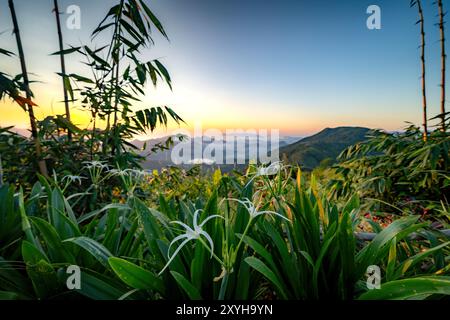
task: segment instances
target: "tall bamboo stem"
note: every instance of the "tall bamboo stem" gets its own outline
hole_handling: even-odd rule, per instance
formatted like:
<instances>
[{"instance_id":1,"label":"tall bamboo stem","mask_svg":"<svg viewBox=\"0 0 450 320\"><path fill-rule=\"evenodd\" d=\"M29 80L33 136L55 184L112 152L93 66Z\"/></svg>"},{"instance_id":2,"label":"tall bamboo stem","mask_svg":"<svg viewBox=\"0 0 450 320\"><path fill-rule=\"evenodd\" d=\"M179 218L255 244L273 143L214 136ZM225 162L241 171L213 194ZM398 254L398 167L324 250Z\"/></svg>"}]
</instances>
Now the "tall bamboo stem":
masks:
<instances>
[{"instance_id":1,"label":"tall bamboo stem","mask_svg":"<svg viewBox=\"0 0 450 320\"><path fill-rule=\"evenodd\" d=\"M31 93L29 85L29 80L26 66L25 57L23 49L22 44L16 13L13 0L8 0L8 2L13 22L14 32L17 44L20 60L23 79L24 85L24 89L26 92L26 97L28 101L31 101ZM40 172L42 175L48 177L48 173L46 164L45 160L41 159L42 155L42 151L37 129L36 120L34 113L33 106L28 103L26 105L30 121L32 136L35 145L36 155Z\"/></svg>"},{"instance_id":2,"label":"tall bamboo stem","mask_svg":"<svg viewBox=\"0 0 450 320\"><path fill-rule=\"evenodd\" d=\"M113 42L114 42L114 49L111 50L113 61L113 74L114 82L115 98L114 105L113 134L115 135L117 129L118 117L119 93L118 95L119 83L120 61L120 50L121 52L120 39L121 30L120 28L122 12L124 4L124 0L121 0L119 9L119 13L117 17L114 34L115 38ZM116 147L113 142L112 149L112 155L115 155L116 151ZM117 56L115 57L118 61L115 61L114 56L113 50L117 50Z\"/></svg>"},{"instance_id":3,"label":"tall bamboo stem","mask_svg":"<svg viewBox=\"0 0 450 320\"><path fill-rule=\"evenodd\" d=\"M441 130L445 133L445 108L446 90L445 85L446 87L446 60L445 43L444 20L444 15L443 2L442 0L438 0L439 16L440 39L441 43L441 104L440 108L441 114Z\"/></svg>"},{"instance_id":4,"label":"tall bamboo stem","mask_svg":"<svg viewBox=\"0 0 450 320\"><path fill-rule=\"evenodd\" d=\"M0 155L0 188L3 184L3 169L2 162L1 153Z\"/></svg>"},{"instance_id":5,"label":"tall bamboo stem","mask_svg":"<svg viewBox=\"0 0 450 320\"><path fill-rule=\"evenodd\" d=\"M54 0L54 10L56 18L58 36L60 55L60 59L61 69L63 84L63 89L65 109L66 119L70 122L71 119L70 112L67 89L65 85L66 70L65 63L64 53L62 52L64 49L62 31L60 19L60 15L58 3L58 0ZM71 141L72 139L72 134L68 128L68 140Z\"/></svg>"},{"instance_id":6,"label":"tall bamboo stem","mask_svg":"<svg viewBox=\"0 0 450 320\"><path fill-rule=\"evenodd\" d=\"M426 75L425 52L425 37L424 22L424 18L422 6L420 0L417 0L417 4L419 13L420 24L421 42L421 57L422 79L422 90L423 112L423 130L424 128L423 137L423 141L427 141L428 136L427 115L427 108L426 85Z\"/></svg>"}]
</instances>

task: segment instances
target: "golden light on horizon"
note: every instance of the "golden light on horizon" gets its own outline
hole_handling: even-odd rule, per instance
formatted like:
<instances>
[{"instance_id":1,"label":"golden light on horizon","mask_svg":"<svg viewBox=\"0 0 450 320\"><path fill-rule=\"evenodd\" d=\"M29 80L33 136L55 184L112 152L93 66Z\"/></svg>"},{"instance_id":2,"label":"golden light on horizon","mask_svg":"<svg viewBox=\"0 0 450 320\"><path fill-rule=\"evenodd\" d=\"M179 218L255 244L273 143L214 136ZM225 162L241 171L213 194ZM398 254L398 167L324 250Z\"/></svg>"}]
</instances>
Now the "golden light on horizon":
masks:
<instances>
[{"instance_id":1,"label":"golden light on horizon","mask_svg":"<svg viewBox=\"0 0 450 320\"><path fill-rule=\"evenodd\" d=\"M192 83L191 86L175 86L173 92L165 86L160 86L156 89L149 84L146 89L146 96L134 106L133 110L159 106L169 106L180 116L185 120L186 124L177 125L174 121L170 121L167 128L161 127L154 132L138 136L139 139L148 139L168 135L180 128L193 132L197 123L201 124L202 130L215 129L224 132L228 129L240 129L244 130L255 129L276 129L280 131L280 135L307 135L315 133L326 127L332 127L349 125L348 119L314 114L314 110L304 107L291 107L292 112L273 112L281 106L269 105L243 99L237 94L232 92L228 95L222 92L218 92L212 89L197 90L198 84ZM36 96L34 100L38 105L35 110L37 120L43 120L46 116L64 114L64 107L59 98L61 94L57 84L53 83L50 91L42 84L35 84ZM14 126L19 129L25 129L29 127L29 120L26 112L10 100L4 99L0 104L0 126ZM78 101L71 105L71 117L74 124L83 129L92 129L91 113L86 109L81 109ZM98 120L96 124L97 128L105 128L105 121ZM368 127L374 126L369 120L359 124Z\"/></svg>"}]
</instances>

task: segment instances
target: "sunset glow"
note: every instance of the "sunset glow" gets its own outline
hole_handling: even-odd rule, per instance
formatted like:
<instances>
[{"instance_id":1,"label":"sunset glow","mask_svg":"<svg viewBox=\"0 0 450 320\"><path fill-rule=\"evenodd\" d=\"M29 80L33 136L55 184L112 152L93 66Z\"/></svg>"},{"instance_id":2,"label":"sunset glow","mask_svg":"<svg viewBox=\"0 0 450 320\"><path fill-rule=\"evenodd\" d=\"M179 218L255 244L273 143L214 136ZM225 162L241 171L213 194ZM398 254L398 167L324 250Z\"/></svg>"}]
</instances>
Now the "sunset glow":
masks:
<instances>
[{"instance_id":1,"label":"sunset glow","mask_svg":"<svg viewBox=\"0 0 450 320\"><path fill-rule=\"evenodd\" d=\"M306 14L320 10L321 6L310 2L292 3L285 7L277 8L266 31L256 28L271 15L272 4L256 5L256 1L248 1L235 16L223 17L220 13L232 8L223 2L214 4L201 0L192 0L197 4L195 12L179 0L168 1L154 1L155 10L165 19L171 42L156 37L157 45L144 54L148 58L161 58L168 67L173 79L174 91L160 85L156 90L150 85L142 103L134 106L135 111L145 107L164 105L170 106L186 120L188 129L196 121L201 121L205 128L275 128L287 135L304 135L319 131L323 128L345 125L356 125L393 130L401 130L407 121L420 124L420 114L410 111L419 107L419 62L416 49L418 41L414 24L415 12L402 10L400 15L393 13L399 4L381 0L385 12L382 30L370 31L365 26L365 5L327 4L328 9L322 16L333 28L321 26L324 21L309 19ZM36 5L36 10L21 10L22 31L29 70L33 74L36 111L38 119L63 113L60 78L54 73L58 70L58 58L49 54L57 50L55 43L56 36L52 23L45 17L51 15L51 8ZM96 2L79 0L74 2L81 8L82 20L81 30L64 30L66 44L75 45L89 36L97 21L97 13L105 10L111 1ZM28 128L27 115L10 101L0 101L0 125ZM7 10L3 6L0 11L0 30L8 31L0 35L7 49L15 52L16 48L11 34ZM430 70L430 91L430 115L437 112L438 70ZM19 72L18 59L1 57L0 67L12 75ZM83 128L90 124L90 115L79 108L73 111L74 122ZM235 22L252 10L257 10L246 23L242 34L231 33ZM70 72L86 72L79 57L71 56L67 64ZM184 9L199 19L193 24L182 13ZM324 43L321 39L326 36L336 40ZM67 7L70 1L62 1L62 7ZM310 30L314 30L315 36L311 37ZM169 129L178 127L172 123ZM430 51L438 50L436 45ZM79 101L72 106L79 107ZM96 6L95 10L86 8Z\"/></svg>"}]
</instances>

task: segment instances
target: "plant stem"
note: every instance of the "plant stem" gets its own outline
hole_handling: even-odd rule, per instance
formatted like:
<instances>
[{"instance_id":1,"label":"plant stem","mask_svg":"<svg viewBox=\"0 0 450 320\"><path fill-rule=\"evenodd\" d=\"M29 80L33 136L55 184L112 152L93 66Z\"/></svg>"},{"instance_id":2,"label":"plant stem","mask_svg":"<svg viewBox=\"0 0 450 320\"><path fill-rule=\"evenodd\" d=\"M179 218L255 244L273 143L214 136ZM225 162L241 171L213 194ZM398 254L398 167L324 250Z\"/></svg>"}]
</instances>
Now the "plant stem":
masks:
<instances>
[{"instance_id":1,"label":"plant stem","mask_svg":"<svg viewBox=\"0 0 450 320\"><path fill-rule=\"evenodd\" d=\"M225 242L224 240L225 248L225 252L228 252L229 246L229 241L230 223L230 219L229 221L230 215L230 207L228 201L225 201L226 208L225 213ZM227 183L224 183L225 193L225 195L228 195L228 190Z\"/></svg>"},{"instance_id":2,"label":"plant stem","mask_svg":"<svg viewBox=\"0 0 450 320\"><path fill-rule=\"evenodd\" d=\"M423 117L423 126L424 130L423 135L423 141L427 141L428 137L427 116L427 109L426 86L426 79L425 50L425 40L424 21L424 17L422 8L420 0L417 0L417 4L419 13L420 24L421 42L421 57L422 79L422 83Z\"/></svg>"},{"instance_id":3,"label":"plant stem","mask_svg":"<svg viewBox=\"0 0 450 320\"><path fill-rule=\"evenodd\" d=\"M223 261L214 253L204 241L202 238L198 238L198 239L203 246L211 253L213 257L220 265L224 267L225 266Z\"/></svg>"},{"instance_id":4,"label":"plant stem","mask_svg":"<svg viewBox=\"0 0 450 320\"><path fill-rule=\"evenodd\" d=\"M90 157L91 161L93 161L94 155L94 147L95 141L96 123L96 111L93 116L93 127L92 131L91 140Z\"/></svg>"},{"instance_id":5,"label":"plant stem","mask_svg":"<svg viewBox=\"0 0 450 320\"><path fill-rule=\"evenodd\" d=\"M16 14L13 0L8 0L8 2L12 18L15 36L17 44L20 60L23 79L24 84L24 88L28 102L31 102L32 97L29 85L29 81L28 74L26 66L25 57L22 45L21 37ZM27 109L29 116L32 135L34 141L36 153L36 157L38 160L38 164L40 172L43 176L48 177L48 172L45 160L41 158L42 156L42 151L37 129L36 120L34 113L33 107L30 103L26 103Z\"/></svg>"},{"instance_id":6,"label":"plant stem","mask_svg":"<svg viewBox=\"0 0 450 320\"><path fill-rule=\"evenodd\" d=\"M234 264L234 260L241 245L243 241L243 239L246 235L247 234L253 220L253 218L250 218L245 229L244 228L244 233L243 233L237 246L235 250L234 249L234 254L232 256L233 259L232 264Z\"/></svg>"},{"instance_id":7,"label":"plant stem","mask_svg":"<svg viewBox=\"0 0 450 320\"><path fill-rule=\"evenodd\" d=\"M219 293L218 300L224 300L227 286L229 277L229 273L226 271L225 270L225 275L223 276Z\"/></svg>"},{"instance_id":8,"label":"plant stem","mask_svg":"<svg viewBox=\"0 0 450 320\"><path fill-rule=\"evenodd\" d=\"M54 0L54 8L56 19L58 36L60 55L61 70L63 83L63 89L65 109L66 119L70 122L71 120L67 89L65 84L66 74L65 60L63 51L64 49L62 33L59 8L58 4L58 0ZM71 131L67 128L68 140L71 141L72 139L72 135Z\"/></svg>"},{"instance_id":9,"label":"plant stem","mask_svg":"<svg viewBox=\"0 0 450 320\"><path fill-rule=\"evenodd\" d=\"M1 153L0 155L0 188L3 184L3 171L2 162Z\"/></svg>"},{"instance_id":10,"label":"plant stem","mask_svg":"<svg viewBox=\"0 0 450 320\"><path fill-rule=\"evenodd\" d=\"M441 107L441 132L445 132L446 128L445 121L445 110L446 88L445 89L446 81L446 60L445 43L444 20L443 4L442 0L438 0L439 16L440 21L439 22L440 33L441 49L441 104L440 109Z\"/></svg>"},{"instance_id":11,"label":"plant stem","mask_svg":"<svg viewBox=\"0 0 450 320\"><path fill-rule=\"evenodd\" d=\"M114 92L115 90L114 99L115 97L113 112L114 110L113 129L113 134L115 135L118 118L117 114L118 112L119 94L118 96L119 86L120 57L121 45L120 46L121 24L121 20L124 3L124 0L121 0L119 10L119 14L118 12L114 33L114 40L112 44L111 53L112 58L113 62L113 69L112 76L114 83ZM116 149L114 142L113 141L112 151L112 155L115 155ZM117 52L117 56L114 55L114 50L118 51ZM115 139L112 140L115 141Z\"/></svg>"}]
</instances>

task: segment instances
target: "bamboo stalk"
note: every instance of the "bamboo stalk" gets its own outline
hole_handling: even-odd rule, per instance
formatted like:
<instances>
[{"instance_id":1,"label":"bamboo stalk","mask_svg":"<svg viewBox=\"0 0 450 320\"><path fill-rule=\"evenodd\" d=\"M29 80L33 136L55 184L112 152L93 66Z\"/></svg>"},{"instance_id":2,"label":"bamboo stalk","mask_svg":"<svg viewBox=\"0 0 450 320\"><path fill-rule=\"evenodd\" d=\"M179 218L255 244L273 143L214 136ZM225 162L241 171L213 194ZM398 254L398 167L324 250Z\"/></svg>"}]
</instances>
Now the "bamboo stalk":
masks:
<instances>
[{"instance_id":1,"label":"bamboo stalk","mask_svg":"<svg viewBox=\"0 0 450 320\"><path fill-rule=\"evenodd\" d=\"M2 162L1 153L0 155L0 188L3 184L3 169Z\"/></svg>"},{"instance_id":2,"label":"bamboo stalk","mask_svg":"<svg viewBox=\"0 0 450 320\"><path fill-rule=\"evenodd\" d=\"M25 57L22 45L18 23L13 0L8 0L8 2L12 18L15 36L17 44L20 60L22 73L24 84L24 88L26 92L26 97L28 101L31 101L31 93L29 85L29 80L26 66ZM38 160L38 164L40 172L43 176L48 177L48 173L46 164L45 160L41 159L42 151L37 129L36 120L34 113L33 106L28 103L26 105L30 121L31 131L35 146L36 156Z\"/></svg>"},{"instance_id":3,"label":"bamboo stalk","mask_svg":"<svg viewBox=\"0 0 450 320\"><path fill-rule=\"evenodd\" d=\"M441 132L445 132L446 128L445 123L445 110L446 88L445 89L446 81L446 58L445 43L444 20L444 15L443 2L442 0L438 0L439 16L440 39L441 43L441 104L440 108L441 114Z\"/></svg>"},{"instance_id":4,"label":"bamboo stalk","mask_svg":"<svg viewBox=\"0 0 450 320\"><path fill-rule=\"evenodd\" d=\"M119 99L118 95L119 77L119 67L120 69L119 58L116 64L115 79L115 92L116 90L115 96L114 111L113 130L114 136L117 129L118 117L117 112L118 114L118 107ZM112 155L114 156L116 152L116 147L114 143L113 142L112 149Z\"/></svg>"},{"instance_id":5,"label":"bamboo stalk","mask_svg":"<svg viewBox=\"0 0 450 320\"><path fill-rule=\"evenodd\" d=\"M58 36L60 55L60 60L62 77L63 83L63 89L65 109L66 119L70 122L71 119L70 112L67 89L65 85L66 70L64 54L62 52L64 48L62 33L59 8L58 4L58 0L54 0L54 10L56 18ZM68 140L71 141L72 139L72 134L69 129L67 130L68 136Z\"/></svg>"},{"instance_id":6,"label":"bamboo stalk","mask_svg":"<svg viewBox=\"0 0 450 320\"><path fill-rule=\"evenodd\" d=\"M95 141L96 123L96 118L97 112L96 110L93 114L93 126L91 138L91 144L90 153L91 161L95 160L94 159L94 145Z\"/></svg>"},{"instance_id":7,"label":"bamboo stalk","mask_svg":"<svg viewBox=\"0 0 450 320\"><path fill-rule=\"evenodd\" d=\"M118 92L119 82L120 60L120 50L121 52L120 39L121 30L120 28L122 12L124 5L124 0L121 0L119 9L119 13L116 22L114 34L115 38L114 45L115 50L118 52L116 57L117 61L114 61L114 55L112 52L113 66L113 71L112 75L114 80L115 97L114 106L113 111L114 109L113 128L113 133L114 135L117 129L118 117L118 111L119 99ZM111 154L114 156L116 152L116 148L113 142Z\"/></svg>"},{"instance_id":8,"label":"bamboo stalk","mask_svg":"<svg viewBox=\"0 0 450 320\"><path fill-rule=\"evenodd\" d=\"M424 130L423 135L423 139L426 143L428 137L427 114L427 108L426 85L426 75L425 52L425 37L424 22L424 18L422 6L420 0L417 0L417 4L419 13L420 24L421 42L421 56L422 78L422 91L423 113L423 128Z\"/></svg>"},{"instance_id":9,"label":"bamboo stalk","mask_svg":"<svg viewBox=\"0 0 450 320\"><path fill-rule=\"evenodd\" d=\"M114 120L113 125L114 127L117 126L118 118L117 116L118 110L119 96L118 98L117 90L119 86L119 75L120 65L120 61L118 60L115 66L116 67L115 74L115 78L114 83L116 91L115 97L114 110Z\"/></svg>"}]
</instances>

